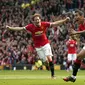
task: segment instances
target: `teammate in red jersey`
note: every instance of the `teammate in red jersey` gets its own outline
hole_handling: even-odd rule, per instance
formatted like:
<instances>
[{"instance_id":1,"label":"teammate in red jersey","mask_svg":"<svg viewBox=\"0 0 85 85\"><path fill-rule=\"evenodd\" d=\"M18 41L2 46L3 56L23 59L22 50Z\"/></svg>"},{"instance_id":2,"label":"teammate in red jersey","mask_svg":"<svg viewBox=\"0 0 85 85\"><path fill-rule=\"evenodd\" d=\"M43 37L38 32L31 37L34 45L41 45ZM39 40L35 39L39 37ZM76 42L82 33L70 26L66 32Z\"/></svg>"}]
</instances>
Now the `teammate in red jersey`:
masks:
<instances>
[{"instance_id":1,"label":"teammate in red jersey","mask_svg":"<svg viewBox=\"0 0 85 85\"><path fill-rule=\"evenodd\" d=\"M17 31L21 30L25 30L24 29L31 32L35 47L36 50L38 55L39 55L40 59L41 59L45 62L48 62L50 67L51 73L51 77L54 78L54 65L52 61L53 61L52 58L53 55L52 54L51 47L49 41L46 36L46 31L49 27L56 26L65 22L69 20L71 18L67 17L65 19L53 22L45 22L41 21L41 15L36 13L32 16L32 21L33 23L26 25L28 26L22 27L14 27L6 26L7 28L11 30L16 30L14 31L19 30Z\"/></svg>"},{"instance_id":2,"label":"teammate in red jersey","mask_svg":"<svg viewBox=\"0 0 85 85\"><path fill-rule=\"evenodd\" d=\"M71 67L76 59L77 55L76 56L77 45L77 41L72 38L72 36L69 36L69 39L66 43L67 48L68 52L67 59L67 71L71 70L70 69L70 65Z\"/></svg>"},{"instance_id":3,"label":"teammate in red jersey","mask_svg":"<svg viewBox=\"0 0 85 85\"><path fill-rule=\"evenodd\" d=\"M81 61L84 57L85 59L85 45L82 50L77 54L77 58L74 64L73 69L72 75L62 79L67 82L69 81L74 82L76 81L76 77L79 67L80 69L81 63ZM84 13L82 11L78 10L77 10L75 14L75 19L77 22L79 26L78 31L73 31L73 33L71 34L76 35L80 34L85 33L85 24Z\"/></svg>"}]
</instances>

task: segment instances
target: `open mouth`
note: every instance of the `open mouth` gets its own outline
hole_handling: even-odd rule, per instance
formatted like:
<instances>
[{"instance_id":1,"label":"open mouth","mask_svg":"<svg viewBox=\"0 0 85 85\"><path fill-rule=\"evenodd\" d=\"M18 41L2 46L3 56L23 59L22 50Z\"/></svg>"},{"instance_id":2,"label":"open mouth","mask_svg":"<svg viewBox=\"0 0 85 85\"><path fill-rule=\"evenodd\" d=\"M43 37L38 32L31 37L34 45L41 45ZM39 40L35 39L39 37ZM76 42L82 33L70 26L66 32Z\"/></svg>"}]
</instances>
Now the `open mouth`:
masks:
<instances>
[{"instance_id":1,"label":"open mouth","mask_svg":"<svg viewBox=\"0 0 85 85\"><path fill-rule=\"evenodd\" d=\"M79 19L75 19L75 22L79 22Z\"/></svg>"},{"instance_id":2,"label":"open mouth","mask_svg":"<svg viewBox=\"0 0 85 85\"><path fill-rule=\"evenodd\" d=\"M80 20L78 19L75 21L78 22Z\"/></svg>"}]
</instances>

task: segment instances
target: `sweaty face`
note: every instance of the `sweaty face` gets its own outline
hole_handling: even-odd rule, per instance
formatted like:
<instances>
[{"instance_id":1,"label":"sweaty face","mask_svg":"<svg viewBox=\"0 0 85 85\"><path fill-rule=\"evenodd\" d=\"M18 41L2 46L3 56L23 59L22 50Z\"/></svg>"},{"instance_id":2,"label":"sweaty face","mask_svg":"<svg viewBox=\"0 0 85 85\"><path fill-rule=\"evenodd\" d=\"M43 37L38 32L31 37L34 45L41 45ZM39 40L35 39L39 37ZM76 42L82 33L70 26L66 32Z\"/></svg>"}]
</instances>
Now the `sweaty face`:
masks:
<instances>
[{"instance_id":1,"label":"sweaty face","mask_svg":"<svg viewBox=\"0 0 85 85\"><path fill-rule=\"evenodd\" d=\"M82 17L84 16L80 16L79 13L76 13L75 16L75 22L76 20L78 24L81 24L82 23L84 18Z\"/></svg>"},{"instance_id":2,"label":"sweaty face","mask_svg":"<svg viewBox=\"0 0 85 85\"><path fill-rule=\"evenodd\" d=\"M41 25L41 21L40 17L36 16L35 18L34 16L34 21L33 21L36 26L40 26Z\"/></svg>"}]
</instances>

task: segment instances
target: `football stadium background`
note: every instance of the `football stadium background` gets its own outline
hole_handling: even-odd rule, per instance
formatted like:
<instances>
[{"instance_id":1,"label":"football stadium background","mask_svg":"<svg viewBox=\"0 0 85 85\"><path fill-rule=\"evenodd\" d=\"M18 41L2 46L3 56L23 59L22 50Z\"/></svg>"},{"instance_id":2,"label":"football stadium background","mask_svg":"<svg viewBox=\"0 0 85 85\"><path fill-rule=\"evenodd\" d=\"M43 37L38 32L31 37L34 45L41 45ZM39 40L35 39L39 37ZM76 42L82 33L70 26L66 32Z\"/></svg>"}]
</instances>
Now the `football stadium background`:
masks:
<instances>
[{"instance_id":1,"label":"football stadium background","mask_svg":"<svg viewBox=\"0 0 85 85\"><path fill-rule=\"evenodd\" d=\"M24 69L29 69L31 70L32 68L38 60L38 55L37 55L35 50L33 46L32 37L31 39L31 34L27 33L26 31L22 32L22 31L20 32L10 31L6 29L6 25L13 26L24 26L31 22L30 18L32 14L33 14L36 12L41 14L42 16L42 20L47 21L53 21L65 18L67 16L68 16L72 19L70 23L71 23L75 26L75 30L77 30L77 24L72 23L74 22L73 13L75 13L76 8L77 9L81 9L84 13L85 11L85 1L83 0L1 0L0 3L0 39L0 69L21 69L26 68ZM67 56L67 49L65 43L68 38L68 32L67 28L69 28L69 23L64 23L63 25L56 27L53 29L49 29L47 33L47 36L50 41L54 57L53 55L54 60L55 68L56 69L65 69ZM85 41L85 37L82 37L81 35L81 40L80 47L78 51L82 49L83 46ZM84 64L82 62L82 69L85 68ZM56 29L59 28L58 30ZM84 60L83 61L84 63Z\"/></svg>"},{"instance_id":2,"label":"football stadium background","mask_svg":"<svg viewBox=\"0 0 85 85\"><path fill-rule=\"evenodd\" d=\"M68 32L67 28L69 28L69 23L73 24L75 26L75 30L77 30L78 25L76 23L72 23L74 22L73 14L74 14L76 9L79 9L83 11L85 15L85 0L0 0L0 84L3 85L26 85L63 85L61 84L69 85L73 85L73 84L74 83L68 83L68 84L62 81L62 77L72 73L67 73L65 69L66 69L67 50L66 45L65 43L68 38ZM39 58L34 48L33 42L32 41L31 34L30 34L25 31L18 32L14 31L11 31L6 29L6 25L13 26L20 26L18 27L24 26L31 22L30 18L32 14L36 13L36 12L41 14L42 16L42 20L47 21L53 21L62 19L68 16L71 18L71 22L67 23L65 23L53 29L49 28L49 29L47 32L47 36L50 41L53 53L54 56L53 56L55 67L56 76L58 76L56 80L53 80L49 81L49 76L50 74L48 70L47 72L45 65L44 67L43 62L39 61ZM85 65L85 59L83 59L82 62L81 68L79 74L77 83L74 84L74 85L85 85L85 76L84 78L85 72L84 73ZM83 34L84 35L80 37L81 41L78 51L81 50L84 45L85 41L85 35ZM59 28L58 30L56 29ZM23 78L23 82L22 80Z\"/></svg>"}]
</instances>

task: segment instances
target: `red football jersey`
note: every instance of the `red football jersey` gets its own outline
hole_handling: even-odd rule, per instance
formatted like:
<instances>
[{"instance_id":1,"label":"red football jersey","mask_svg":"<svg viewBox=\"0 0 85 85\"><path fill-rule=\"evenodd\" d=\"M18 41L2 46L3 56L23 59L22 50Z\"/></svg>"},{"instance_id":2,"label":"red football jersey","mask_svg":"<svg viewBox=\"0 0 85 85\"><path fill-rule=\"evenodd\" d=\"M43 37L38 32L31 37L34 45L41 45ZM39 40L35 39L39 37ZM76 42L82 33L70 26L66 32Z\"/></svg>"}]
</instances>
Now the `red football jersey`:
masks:
<instances>
[{"instance_id":1,"label":"red football jersey","mask_svg":"<svg viewBox=\"0 0 85 85\"><path fill-rule=\"evenodd\" d=\"M76 49L77 45L77 42L74 40L69 39L66 43L68 51L68 54L72 54L76 53L77 47Z\"/></svg>"},{"instance_id":2,"label":"red football jersey","mask_svg":"<svg viewBox=\"0 0 85 85\"><path fill-rule=\"evenodd\" d=\"M78 31L82 31L85 30L85 22L84 24L80 24L78 30Z\"/></svg>"},{"instance_id":3,"label":"red football jersey","mask_svg":"<svg viewBox=\"0 0 85 85\"><path fill-rule=\"evenodd\" d=\"M51 27L50 26L50 22L41 22L41 26L39 27L38 27L33 24L29 24L25 27L28 32L29 30L32 34L32 36L34 43L35 47L39 47L43 46L48 43L49 43L49 40L47 39L46 32L47 28Z\"/></svg>"}]
</instances>

